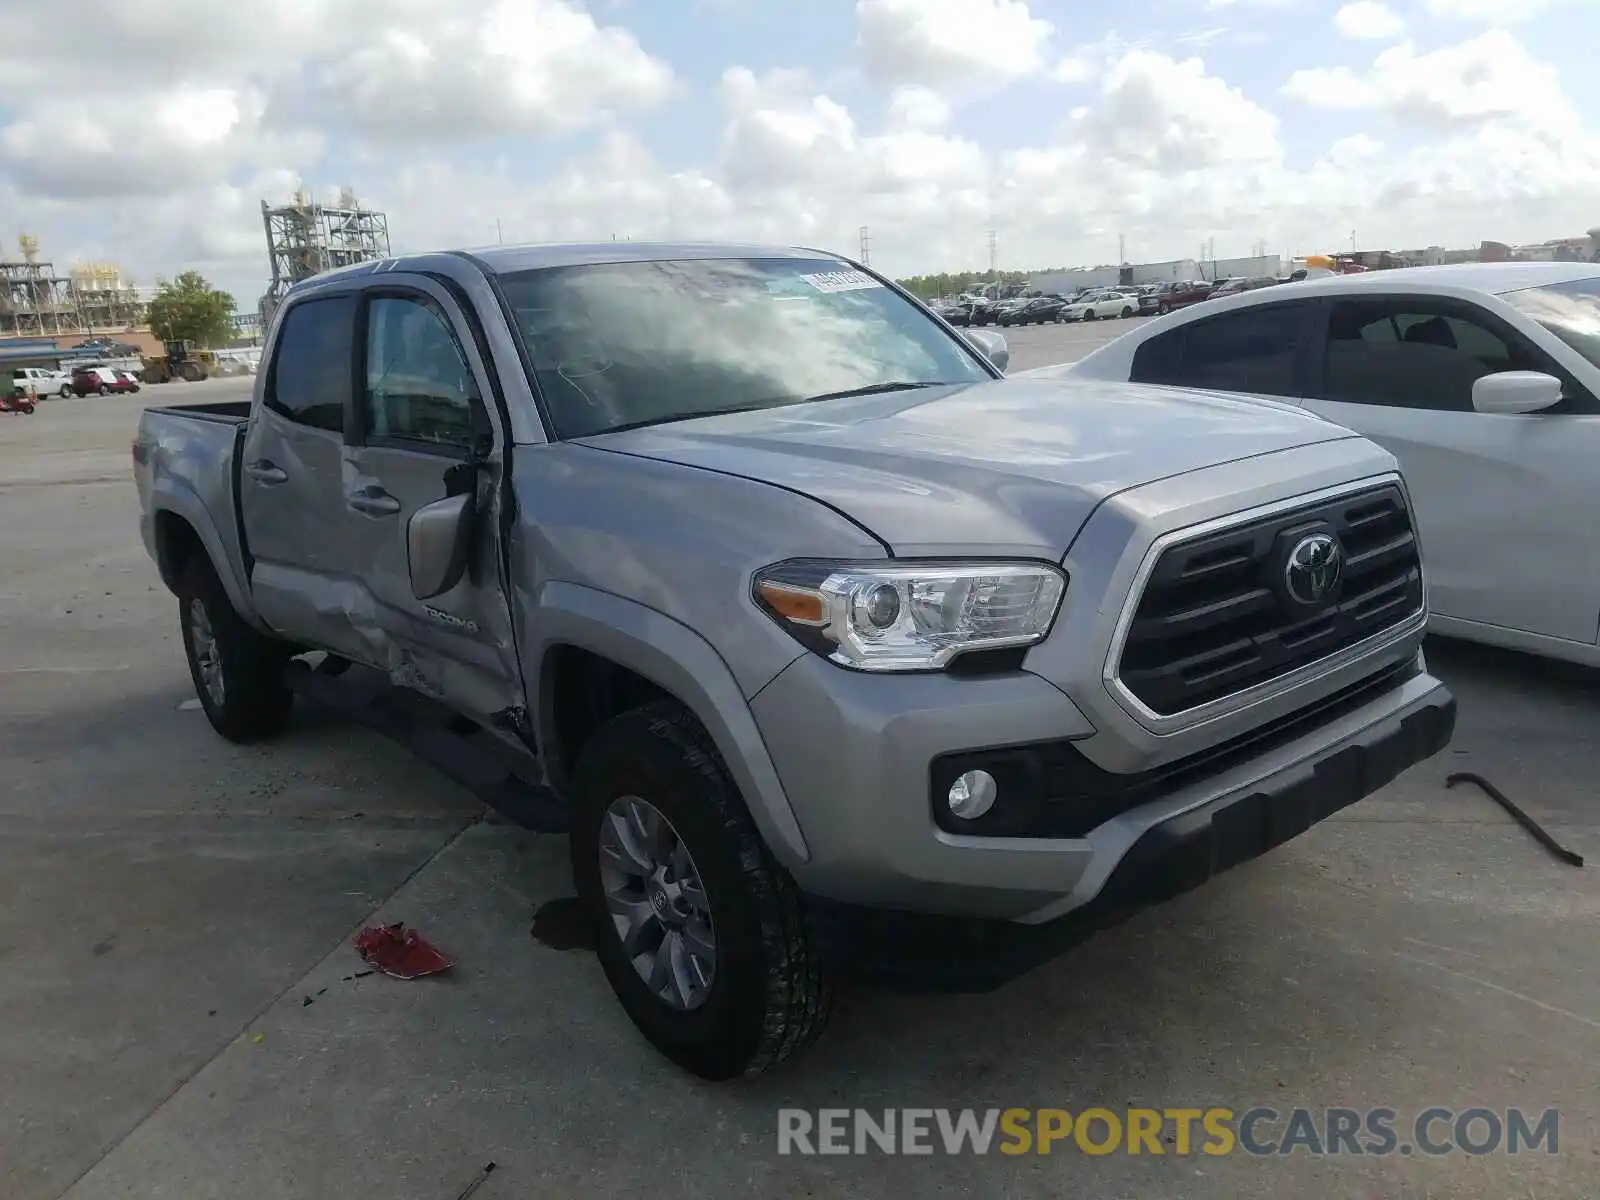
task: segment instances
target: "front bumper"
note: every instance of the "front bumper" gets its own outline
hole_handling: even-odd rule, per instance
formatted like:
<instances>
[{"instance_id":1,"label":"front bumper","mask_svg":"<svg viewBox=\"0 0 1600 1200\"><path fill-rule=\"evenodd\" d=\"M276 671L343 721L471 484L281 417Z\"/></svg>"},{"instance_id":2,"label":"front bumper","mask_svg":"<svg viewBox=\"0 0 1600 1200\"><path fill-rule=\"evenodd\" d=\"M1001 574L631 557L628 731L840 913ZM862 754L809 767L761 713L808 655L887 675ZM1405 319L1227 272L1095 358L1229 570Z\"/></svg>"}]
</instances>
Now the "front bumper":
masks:
<instances>
[{"instance_id":1,"label":"front bumper","mask_svg":"<svg viewBox=\"0 0 1600 1200\"><path fill-rule=\"evenodd\" d=\"M1173 774L1169 785L1146 790L1124 811L1110 813L1080 836L972 836L941 829L935 819L930 782L936 760L948 754L1090 738L1094 731L1077 707L1048 681L1022 671L986 679L855 674L808 655L790 666L755 698L752 708L813 855L793 870L801 887L816 898L852 906L1042 925L1129 889L1127 872L1183 831L1221 817L1232 849L1215 858L1215 870L1261 852L1368 794L1449 742L1456 703L1443 685L1417 663L1351 700L1269 737ZM1257 835L1240 832L1251 820L1261 827Z\"/></svg>"},{"instance_id":2,"label":"front bumper","mask_svg":"<svg viewBox=\"0 0 1600 1200\"><path fill-rule=\"evenodd\" d=\"M1151 804L1148 810L1176 809L1156 819L1139 810L1110 823L1121 827L1103 842L1071 893L1022 922L889 910L813 897L810 915L817 938L840 972L855 981L880 986L951 991L987 991L999 986L1136 912L1198 887L1217 873L1266 853L1375 791L1448 744L1454 729L1457 703L1443 685L1421 673L1385 701L1373 701L1357 729L1340 728L1318 748L1244 783L1219 780L1214 794L1195 803Z\"/></svg>"}]
</instances>

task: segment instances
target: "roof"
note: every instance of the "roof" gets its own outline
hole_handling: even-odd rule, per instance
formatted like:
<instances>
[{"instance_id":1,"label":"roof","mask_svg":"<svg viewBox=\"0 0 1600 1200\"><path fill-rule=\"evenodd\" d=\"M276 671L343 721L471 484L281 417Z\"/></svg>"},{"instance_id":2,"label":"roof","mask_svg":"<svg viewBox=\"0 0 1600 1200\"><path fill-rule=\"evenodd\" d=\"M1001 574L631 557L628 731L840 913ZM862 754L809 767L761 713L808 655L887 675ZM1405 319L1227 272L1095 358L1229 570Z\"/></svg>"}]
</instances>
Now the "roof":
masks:
<instances>
[{"instance_id":1,"label":"roof","mask_svg":"<svg viewBox=\"0 0 1600 1200\"><path fill-rule=\"evenodd\" d=\"M533 269L607 263L730 258L843 259L839 254L822 250L754 244L710 242L609 242L485 247L467 251L497 274Z\"/></svg>"},{"instance_id":2,"label":"roof","mask_svg":"<svg viewBox=\"0 0 1600 1200\"><path fill-rule=\"evenodd\" d=\"M31 365L58 362L64 353L51 345L41 346L37 344L17 346L0 343L0 364L17 365Z\"/></svg>"},{"instance_id":3,"label":"roof","mask_svg":"<svg viewBox=\"0 0 1600 1200\"><path fill-rule=\"evenodd\" d=\"M1495 294L1575 280L1600 277L1600 264L1575 262L1508 262L1504 263L1472 263L1393 269L1311 279L1295 283L1294 288L1330 292L1406 289L1411 287L1472 290Z\"/></svg>"}]
</instances>

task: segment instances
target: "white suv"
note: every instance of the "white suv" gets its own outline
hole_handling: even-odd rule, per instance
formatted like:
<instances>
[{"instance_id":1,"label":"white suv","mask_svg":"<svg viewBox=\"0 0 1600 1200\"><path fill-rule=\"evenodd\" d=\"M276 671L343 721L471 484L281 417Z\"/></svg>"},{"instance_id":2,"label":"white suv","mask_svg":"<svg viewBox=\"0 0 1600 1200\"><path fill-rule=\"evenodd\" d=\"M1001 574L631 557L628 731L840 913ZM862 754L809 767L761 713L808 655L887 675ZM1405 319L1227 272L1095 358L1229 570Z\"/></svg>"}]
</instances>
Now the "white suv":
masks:
<instances>
[{"instance_id":1,"label":"white suv","mask_svg":"<svg viewBox=\"0 0 1600 1200\"><path fill-rule=\"evenodd\" d=\"M66 398L73 394L70 375L65 372L29 367L14 369L13 374L13 388L43 398L51 396Z\"/></svg>"}]
</instances>

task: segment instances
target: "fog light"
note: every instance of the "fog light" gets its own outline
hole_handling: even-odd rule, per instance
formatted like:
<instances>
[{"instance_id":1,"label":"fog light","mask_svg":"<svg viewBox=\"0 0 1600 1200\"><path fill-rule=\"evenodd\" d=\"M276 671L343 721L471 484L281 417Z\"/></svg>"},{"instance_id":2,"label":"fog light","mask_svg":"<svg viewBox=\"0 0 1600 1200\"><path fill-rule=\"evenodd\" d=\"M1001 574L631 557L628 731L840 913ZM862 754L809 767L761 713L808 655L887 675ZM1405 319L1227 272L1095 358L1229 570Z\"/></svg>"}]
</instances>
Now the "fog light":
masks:
<instances>
[{"instance_id":1,"label":"fog light","mask_svg":"<svg viewBox=\"0 0 1600 1200\"><path fill-rule=\"evenodd\" d=\"M995 779L987 771L973 770L961 774L950 787L947 800L950 811L956 816L964 820L974 820L982 816L992 808L997 797L998 788Z\"/></svg>"}]
</instances>

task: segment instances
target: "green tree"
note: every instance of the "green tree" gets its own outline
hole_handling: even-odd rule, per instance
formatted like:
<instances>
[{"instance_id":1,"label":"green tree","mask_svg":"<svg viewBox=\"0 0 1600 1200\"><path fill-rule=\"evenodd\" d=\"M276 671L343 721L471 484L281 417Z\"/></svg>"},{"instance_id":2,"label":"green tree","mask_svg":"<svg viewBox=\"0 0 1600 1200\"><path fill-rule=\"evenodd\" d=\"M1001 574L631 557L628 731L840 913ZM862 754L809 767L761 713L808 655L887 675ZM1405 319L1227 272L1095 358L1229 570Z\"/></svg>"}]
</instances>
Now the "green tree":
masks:
<instances>
[{"instance_id":1,"label":"green tree","mask_svg":"<svg viewBox=\"0 0 1600 1200\"><path fill-rule=\"evenodd\" d=\"M214 347L226 344L233 336L232 319L236 305L231 294L216 289L197 271L184 271L171 282L161 281L148 307L148 316L153 333L163 341L189 340L202 347Z\"/></svg>"}]
</instances>

